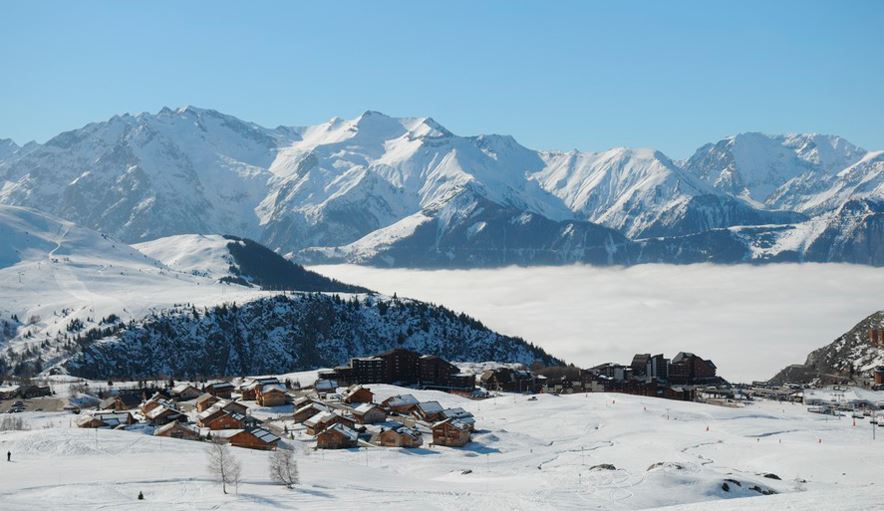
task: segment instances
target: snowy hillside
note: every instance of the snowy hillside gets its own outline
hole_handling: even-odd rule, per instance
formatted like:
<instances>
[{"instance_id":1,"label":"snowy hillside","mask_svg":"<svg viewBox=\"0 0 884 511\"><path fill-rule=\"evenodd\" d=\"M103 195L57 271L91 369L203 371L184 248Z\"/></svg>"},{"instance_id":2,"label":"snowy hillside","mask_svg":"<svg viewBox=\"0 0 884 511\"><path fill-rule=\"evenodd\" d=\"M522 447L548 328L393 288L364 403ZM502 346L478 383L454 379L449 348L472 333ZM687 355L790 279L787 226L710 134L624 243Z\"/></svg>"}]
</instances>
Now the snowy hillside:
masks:
<instances>
[{"instance_id":1,"label":"snowy hillside","mask_svg":"<svg viewBox=\"0 0 884 511\"><path fill-rule=\"evenodd\" d=\"M88 331L76 341L80 348L63 366L69 373L92 378L145 378L166 375L185 377L279 373L345 364L351 357L377 354L400 346L453 360L468 361L498 360L511 362L556 364L561 362L523 340L496 334L475 321L441 307L413 301L364 296L344 299L337 296L304 294L291 297L282 295L202 309L183 307L152 314L136 325L127 325L107 336L91 339Z\"/></svg>"},{"instance_id":2,"label":"snowy hillside","mask_svg":"<svg viewBox=\"0 0 884 511\"><path fill-rule=\"evenodd\" d=\"M31 430L0 432L2 447L12 452L15 477L0 478L4 510L69 509L322 510L332 509L439 510L572 510L583 509L707 511L746 510L754 511L879 509L883 496L878 469L884 462L880 439L873 443L867 420L852 428L850 419L838 419L808 413L803 406L762 401L742 409L617 394L538 395L536 400L510 395L477 401L435 391L417 391L384 385L371 385L378 401L407 391L422 401L437 400L445 407L461 407L475 415L478 427L472 442L462 449L427 445L412 449L374 447L314 451L314 442L298 438L285 441L294 449L302 482L293 491L271 483L268 476L269 452L237 448L230 449L243 468L238 491L225 495L206 469L206 443L146 435L142 432L71 428L69 414L38 412L21 413Z\"/></svg>"},{"instance_id":3,"label":"snowy hillside","mask_svg":"<svg viewBox=\"0 0 884 511\"><path fill-rule=\"evenodd\" d=\"M152 244L151 252L186 270L178 270L110 237L33 210L0 205L0 234L6 243L0 245L0 373L27 374L64 371L120 376L166 373L215 374L304 369L341 363L350 357L406 345L458 360L553 361L548 355L521 340L498 335L466 316L420 302L387 298L308 272L249 240L229 239L234 249L227 248L241 280L217 277L232 275L217 261L227 259L217 238L182 237L176 251L169 242ZM355 294L333 295L291 293L284 295L260 289L261 284L279 289L294 283L300 288ZM205 265L196 259L207 256Z\"/></svg>"},{"instance_id":4,"label":"snowy hillside","mask_svg":"<svg viewBox=\"0 0 884 511\"><path fill-rule=\"evenodd\" d=\"M229 235L210 235L190 234L171 236L134 245L141 252L166 264L169 268L194 275L207 277L220 281L271 290L364 293L369 291L361 287L348 285L307 270L254 241Z\"/></svg>"},{"instance_id":5,"label":"snowy hillside","mask_svg":"<svg viewBox=\"0 0 884 511\"><path fill-rule=\"evenodd\" d=\"M428 117L394 118L370 110L351 120L336 118L315 126L266 128L211 110L186 107L152 114L122 115L61 134L43 144L0 148L0 203L38 208L134 244L178 234L228 234L257 241L295 260L359 262L399 266L491 266L503 264L560 264L578 261L595 264L632 264L645 261L643 249L611 251L611 245L623 245L602 228L612 229L630 241L666 239L653 251L655 260L670 262L734 262L732 243L742 243L740 261L805 260L805 253L753 257L764 240L710 233L716 230L760 226L797 226L835 212L851 200L884 200L884 170L880 152L869 153L836 136L741 134L701 148L682 165L653 149L617 148L597 153L536 151L522 146L511 137L499 135L458 136ZM862 260L880 266L884 261L874 250L849 255L836 249L827 253L825 261ZM553 234L541 235L518 228L520 218L540 219ZM801 226L792 233L813 231ZM810 247L812 239L797 244Z\"/></svg>"}]
</instances>

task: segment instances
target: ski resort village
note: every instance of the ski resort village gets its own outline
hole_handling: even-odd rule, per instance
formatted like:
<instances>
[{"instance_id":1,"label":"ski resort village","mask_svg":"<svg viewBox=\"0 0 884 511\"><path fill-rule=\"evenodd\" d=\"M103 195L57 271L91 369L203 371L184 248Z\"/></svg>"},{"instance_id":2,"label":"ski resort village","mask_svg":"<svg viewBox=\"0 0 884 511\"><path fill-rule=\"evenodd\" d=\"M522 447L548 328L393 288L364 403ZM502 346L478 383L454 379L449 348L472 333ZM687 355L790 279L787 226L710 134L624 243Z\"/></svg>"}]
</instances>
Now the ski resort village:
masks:
<instances>
[{"instance_id":1,"label":"ski resort village","mask_svg":"<svg viewBox=\"0 0 884 511\"><path fill-rule=\"evenodd\" d=\"M325 370L220 379L101 381L59 375L7 381L0 389L0 449L9 456L0 485L3 509L78 509L109 506L130 509L262 509L281 508L318 509L380 506L413 510L416 502L429 509L491 508L534 509L645 509L676 505L676 509L875 509L884 497L877 470L884 462L884 439L876 440L877 412L884 407L884 397L871 380L867 386L733 385L716 375L715 364L689 352L669 358L638 353L628 365L610 363L583 370L574 367L489 363L451 363L439 357L399 348L372 356L352 358L347 364Z\"/></svg>"},{"instance_id":2,"label":"ski resort village","mask_svg":"<svg viewBox=\"0 0 884 511\"><path fill-rule=\"evenodd\" d=\"M2 4L0 106L0 511L578 511L884 511L884 305L876 291L884 287L884 0L740 2L582 1L86 2L22 0Z\"/></svg>"}]
</instances>

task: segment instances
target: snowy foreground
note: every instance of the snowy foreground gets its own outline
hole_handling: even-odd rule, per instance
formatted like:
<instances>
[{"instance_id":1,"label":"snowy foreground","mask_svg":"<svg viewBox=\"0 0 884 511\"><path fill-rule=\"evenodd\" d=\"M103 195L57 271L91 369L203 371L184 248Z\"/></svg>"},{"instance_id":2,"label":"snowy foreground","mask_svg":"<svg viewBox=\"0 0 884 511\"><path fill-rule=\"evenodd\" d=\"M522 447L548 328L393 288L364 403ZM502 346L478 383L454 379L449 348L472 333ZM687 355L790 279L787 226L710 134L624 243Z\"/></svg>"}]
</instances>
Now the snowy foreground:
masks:
<instances>
[{"instance_id":1,"label":"snowy foreground","mask_svg":"<svg viewBox=\"0 0 884 511\"><path fill-rule=\"evenodd\" d=\"M808 413L803 406L761 402L739 409L615 394L539 395L536 400L510 395L480 402L437 392L408 390L422 400L436 399L446 406L460 406L476 414L478 431L465 449L430 447L409 450L373 447L338 451L313 451L309 442L291 441L298 454L302 483L294 492L269 482L267 452L232 449L243 465L243 480L237 494L223 495L219 485L208 476L204 443L148 436L134 432L71 428L72 415L35 412L22 414L32 430L0 433L0 452L12 451L13 463L0 462L0 508L7 510L54 509L369 509L382 506L386 509L645 509L676 505L675 509L881 509L884 504L884 489L879 469L884 465L884 437L873 442L866 420L853 427L850 419L837 419ZM407 390L376 384L376 400ZM777 491L778 495L760 496L752 487ZM590 468L602 464L612 464L616 469ZM727 479L730 492L721 489ZM136 501L139 490L146 500ZM763 475L776 474L781 481Z\"/></svg>"}]
</instances>

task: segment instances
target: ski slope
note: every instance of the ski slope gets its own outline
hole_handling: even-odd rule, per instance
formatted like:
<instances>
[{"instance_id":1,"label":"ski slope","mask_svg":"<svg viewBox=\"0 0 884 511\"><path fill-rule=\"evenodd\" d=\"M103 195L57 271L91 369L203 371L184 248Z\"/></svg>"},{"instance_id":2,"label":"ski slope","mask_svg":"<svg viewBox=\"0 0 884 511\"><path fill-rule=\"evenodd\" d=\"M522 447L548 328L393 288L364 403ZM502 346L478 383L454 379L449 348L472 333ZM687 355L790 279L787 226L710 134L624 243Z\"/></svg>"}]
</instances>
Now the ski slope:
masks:
<instances>
[{"instance_id":1,"label":"ski slope","mask_svg":"<svg viewBox=\"0 0 884 511\"><path fill-rule=\"evenodd\" d=\"M191 303L198 307L237 301L241 303L269 293L246 287L219 283L210 275L205 276L170 268L163 263L111 237L34 210L9 206L0 206L0 236L3 240L0 250L0 319L8 320L14 316L24 325L9 346L19 351L64 331L76 320L82 321L87 329L96 325L105 317L115 313L122 321L142 318L151 312L166 309L175 304ZM51 364L58 353L45 347L44 359Z\"/></svg>"},{"instance_id":2,"label":"ski slope","mask_svg":"<svg viewBox=\"0 0 884 511\"><path fill-rule=\"evenodd\" d=\"M760 402L738 409L615 394L539 395L536 400L513 394L477 402L442 393L375 385L376 400L407 391L422 400L438 399L444 406L460 406L477 415L475 441L462 449L427 446L411 450L373 447L336 451L313 451L309 442L290 441L297 454L302 483L294 492L269 483L267 453L233 448L243 465L243 479L237 494L223 495L206 470L205 444L122 431L70 429L71 414L23 413L31 431L0 432L0 450L13 452L13 463L0 468L15 471L15 477L0 477L0 501L4 510L57 509L193 509L257 510L268 509L524 509L602 509L629 510L679 506L674 509L875 509L884 497L879 474L884 458L884 437L872 442L869 426L807 413L801 405ZM778 495L758 496L749 486L777 491ZM729 483L730 492L721 490L725 479L741 483ZM614 470L590 468L602 464L614 465ZM138 491L144 492L144 502L135 501ZM780 480L763 476L776 473Z\"/></svg>"}]
</instances>

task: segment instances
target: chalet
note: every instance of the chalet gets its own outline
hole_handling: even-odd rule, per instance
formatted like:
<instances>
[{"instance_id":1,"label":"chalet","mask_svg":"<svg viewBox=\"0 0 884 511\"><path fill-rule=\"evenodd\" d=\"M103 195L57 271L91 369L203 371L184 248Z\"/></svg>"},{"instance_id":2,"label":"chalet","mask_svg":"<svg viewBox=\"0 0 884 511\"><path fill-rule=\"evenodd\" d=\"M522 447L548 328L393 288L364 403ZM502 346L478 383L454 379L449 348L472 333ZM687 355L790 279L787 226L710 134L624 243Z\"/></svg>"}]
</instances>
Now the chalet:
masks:
<instances>
[{"instance_id":1,"label":"chalet","mask_svg":"<svg viewBox=\"0 0 884 511\"><path fill-rule=\"evenodd\" d=\"M229 429L242 428L257 422L257 421L246 415L241 408L241 404L231 401L220 401L211 407L200 413L197 417L197 423L200 427L204 427L215 430L220 429Z\"/></svg>"},{"instance_id":2,"label":"chalet","mask_svg":"<svg viewBox=\"0 0 884 511\"><path fill-rule=\"evenodd\" d=\"M412 414L417 418L427 422L436 422L442 418L442 413L444 409L439 402L435 401L419 402L416 407L412 410Z\"/></svg>"},{"instance_id":3,"label":"chalet","mask_svg":"<svg viewBox=\"0 0 884 511\"><path fill-rule=\"evenodd\" d=\"M432 427L433 441L434 445L457 447L463 446L470 442L471 438L470 427L457 419L446 419L436 423Z\"/></svg>"},{"instance_id":4,"label":"chalet","mask_svg":"<svg viewBox=\"0 0 884 511\"><path fill-rule=\"evenodd\" d=\"M214 405L221 399L213 394L205 393L198 397L195 403L195 408L198 412L202 412Z\"/></svg>"},{"instance_id":5,"label":"chalet","mask_svg":"<svg viewBox=\"0 0 884 511\"><path fill-rule=\"evenodd\" d=\"M243 429L249 426L249 417L242 414L229 412L222 410L218 414L214 414L203 421L201 425L211 430Z\"/></svg>"},{"instance_id":6,"label":"chalet","mask_svg":"<svg viewBox=\"0 0 884 511\"><path fill-rule=\"evenodd\" d=\"M334 424L340 423L352 428L355 426L355 421L339 414L328 411L324 411L317 414L304 421L307 433L311 435L315 435Z\"/></svg>"},{"instance_id":7,"label":"chalet","mask_svg":"<svg viewBox=\"0 0 884 511\"><path fill-rule=\"evenodd\" d=\"M336 423L319 432L316 437L317 441L317 448L326 449L336 449L356 447L358 442L358 435L356 431L349 427L341 423Z\"/></svg>"},{"instance_id":8,"label":"chalet","mask_svg":"<svg viewBox=\"0 0 884 511\"><path fill-rule=\"evenodd\" d=\"M413 395L406 394L404 395L399 395L391 397L382 402L383 407L395 413L406 414L412 411L417 406L419 402Z\"/></svg>"},{"instance_id":9,"label":"chalet","mask_svg":"<svg viewBox=\"0 0 884 511\"><path fill-rule=\"evenodd\" d=\"M81 416L77 421L78 427L85 428L114 428L134 424L136 419L128 412L122 412L98 412Z\"/></svg>"},{"instance_id":10,"label":"chalet","mask_svg":"<svg viewBox=\"0 0 884 511\"><path fill-rule=\"evenodd\" d=\"M294 399L292 403L294 408L296 410L305 406L316 400L308 395L303 395Z\"/></svg>"},{"instance_id":11,"label":"chalet","mask_svg":"<svg viewBox=\"0 0 884 511\"><path fill-rule=\"evenodd\" d=\"M386 419L386 412L380 407L371 403L362 403L352 409L352 414L357 422L363 424L373 424L385 421Z\"/></svg>"},{"instance_id":12,"label":"chalet","mask_svg":"<svg viewBox=\"0 0 884 511\"><path fill-rule=\"evenodd\" d=\"M177 400L186 401L200 397L201 391L196 387L186 383L182 383L173 387L170 392L172 397Z\"/></svg>"},{"instance_id":13,"label":"chalet","mask_svg":"<svg viewBox=\"0 0 884 511\"><path fill-rule=\"evenodd\" d=\"M256 400L260 388L266 385L280 384L279 380L275 377L265 377L261 378L257 378L246 381L240 386L241 398L243 400Z\"/></svg>"},{"instance_id":14,"label":"chalet","mask_svg":"<svg viewBox=\"0 0 884 511\"><path fill-rule=\"evenodd\" d=\"M301 423L319 413L329 411L329 408L320 402L311 402L297 409L293 414L293 420L297 423Z\"/></svg>"},{"instance_id":15,"label":"chalet","mask_svg":"<svg viewBox=\"0 0 884 511\"><path fill-rule=\"evenodd\" d=\"M374 395L369 389L360 385L355 385L346 392L343 397L343 401L348 404L357 403L372 403Z\"/></svg>"},{"instance_id":16,"label":"chalet","mask_svg":"<svg viewBox=\"0 0 884 511\"><path fill-rule=\"evenodd\" d=\"M225 381L216 382L206 385L203 390L207 393L219 398L230 399L235 388L235 387L232 383Z\"/></svg>"},{"instance_id":17,"label":"chalet","mask_svg":"<svg viewBox=\"0 0 884 511\"><path fill-rule=\"evenodd\" d=\"M317 394L321 397L336 391L338 386L338 382L336 380L321 378L316 380L314 384L314 388Z\"/></svg>"},{"instance_id":18,"label":"chalet","mask_svg":"<svg viewBox=\"0 0 884 511\"><path fill-rule=\"evenodd\" d=\"M166 404L162 404L162 405L152 408L145 416L146 421L156 426L161 426L176 421L186 420L186 416L175 408Z\"/></svg>"},{"instance_id":19,"label":"chalet","mask_svg":"<svg viewBox=\"0 0 884 511\"><path fill-rule=\"evenodd\" d=\"M129 393L120 394L108 397L100 401L98 408L101 410L112 410L119 411L136 409L141 401L137 394Z\"/></svg>"},{"instance_id":20,"label":"chalet","mask_svg":"<svg viewBox=\"0 0 884 511\"><path fill-rule=\"evenodd\" d=\"M139 407L141 412L145 415L151 411L152 409L162 405L166 401L166 397L161 394L157 392L147 400L142 403Z\"/></svg>"},{"instance_id":21,"label":"chalet","mask_svg":"<svg viewBox=\"0 0 884 511\"><path fill-rule=\"evenodd\" d=\"M222 400L216 403L217 406L226 411L234 413L239 413L244 415L248 415L248 406L238 401L230 400Z\"/></svg>"},{"instance_id":22,"label":"chalet","mask_svg":"<svg viewBox=\"0 0 884 511\"><path fill-rule=\"evenodd\" d=\"M421 446L423 443L421 432L403 425L399 425L391 427L382 427L379 432L372 436L372 442L379 446L412 448Z\"/></svg>"},{"instance_id":23,"label":"chalet","mask_svg":"<svg viewBox=\"0 0 884 511\"><path fill-rule=\"evenodd\" d=\"M456 408L452 408L444 409L441 413L442 419L455 419L469 426L469 427L472 432L475 428L475 417L469 412L460 407Z\"/></svg>"},{"instance_id":24,"label":"chalet","mask_svg":"<svg viewBox=\"0 0 884 511\"><path fill-rule=\"evenodd\" d=\"M878 366L873 369L872 374L874 385L879 386L884 385L884 366Z\"/></svg>"},{"instance_id":25,"label":"chalet","mask_svg":"<svg viewBox=\"0 0 884 511\"><path fill-rule=\"evenodd\" d=\"M156 429L154 433L155 436L192 440L197 440L200 438L199 431L191 425L182 422L174 421L176 422L171 422Z\"/></svg>"},{"instance_id":26,"label":"chalet","mask_svg":"<svg viewBox=\"0 0 884 511\"><path fill-rule=\"evenodd\" d=\"M214 431L211 437L238 447L263 450L272 450L276 448L280 440L280 438L263 428L257 427L252 428Z\"/></svg>"},{"instance_id":27,"label":"chalet","mask_svg":"<svg viewBox=\"0 0 884 511\"><path fill-rule=\"evenodd\" d=\"M256 400L260 406L268 407L285 405L288 401L288 397L285 386L279 383L272 383L259 386L256 390Z\"/></svg>"}]
</instances>

